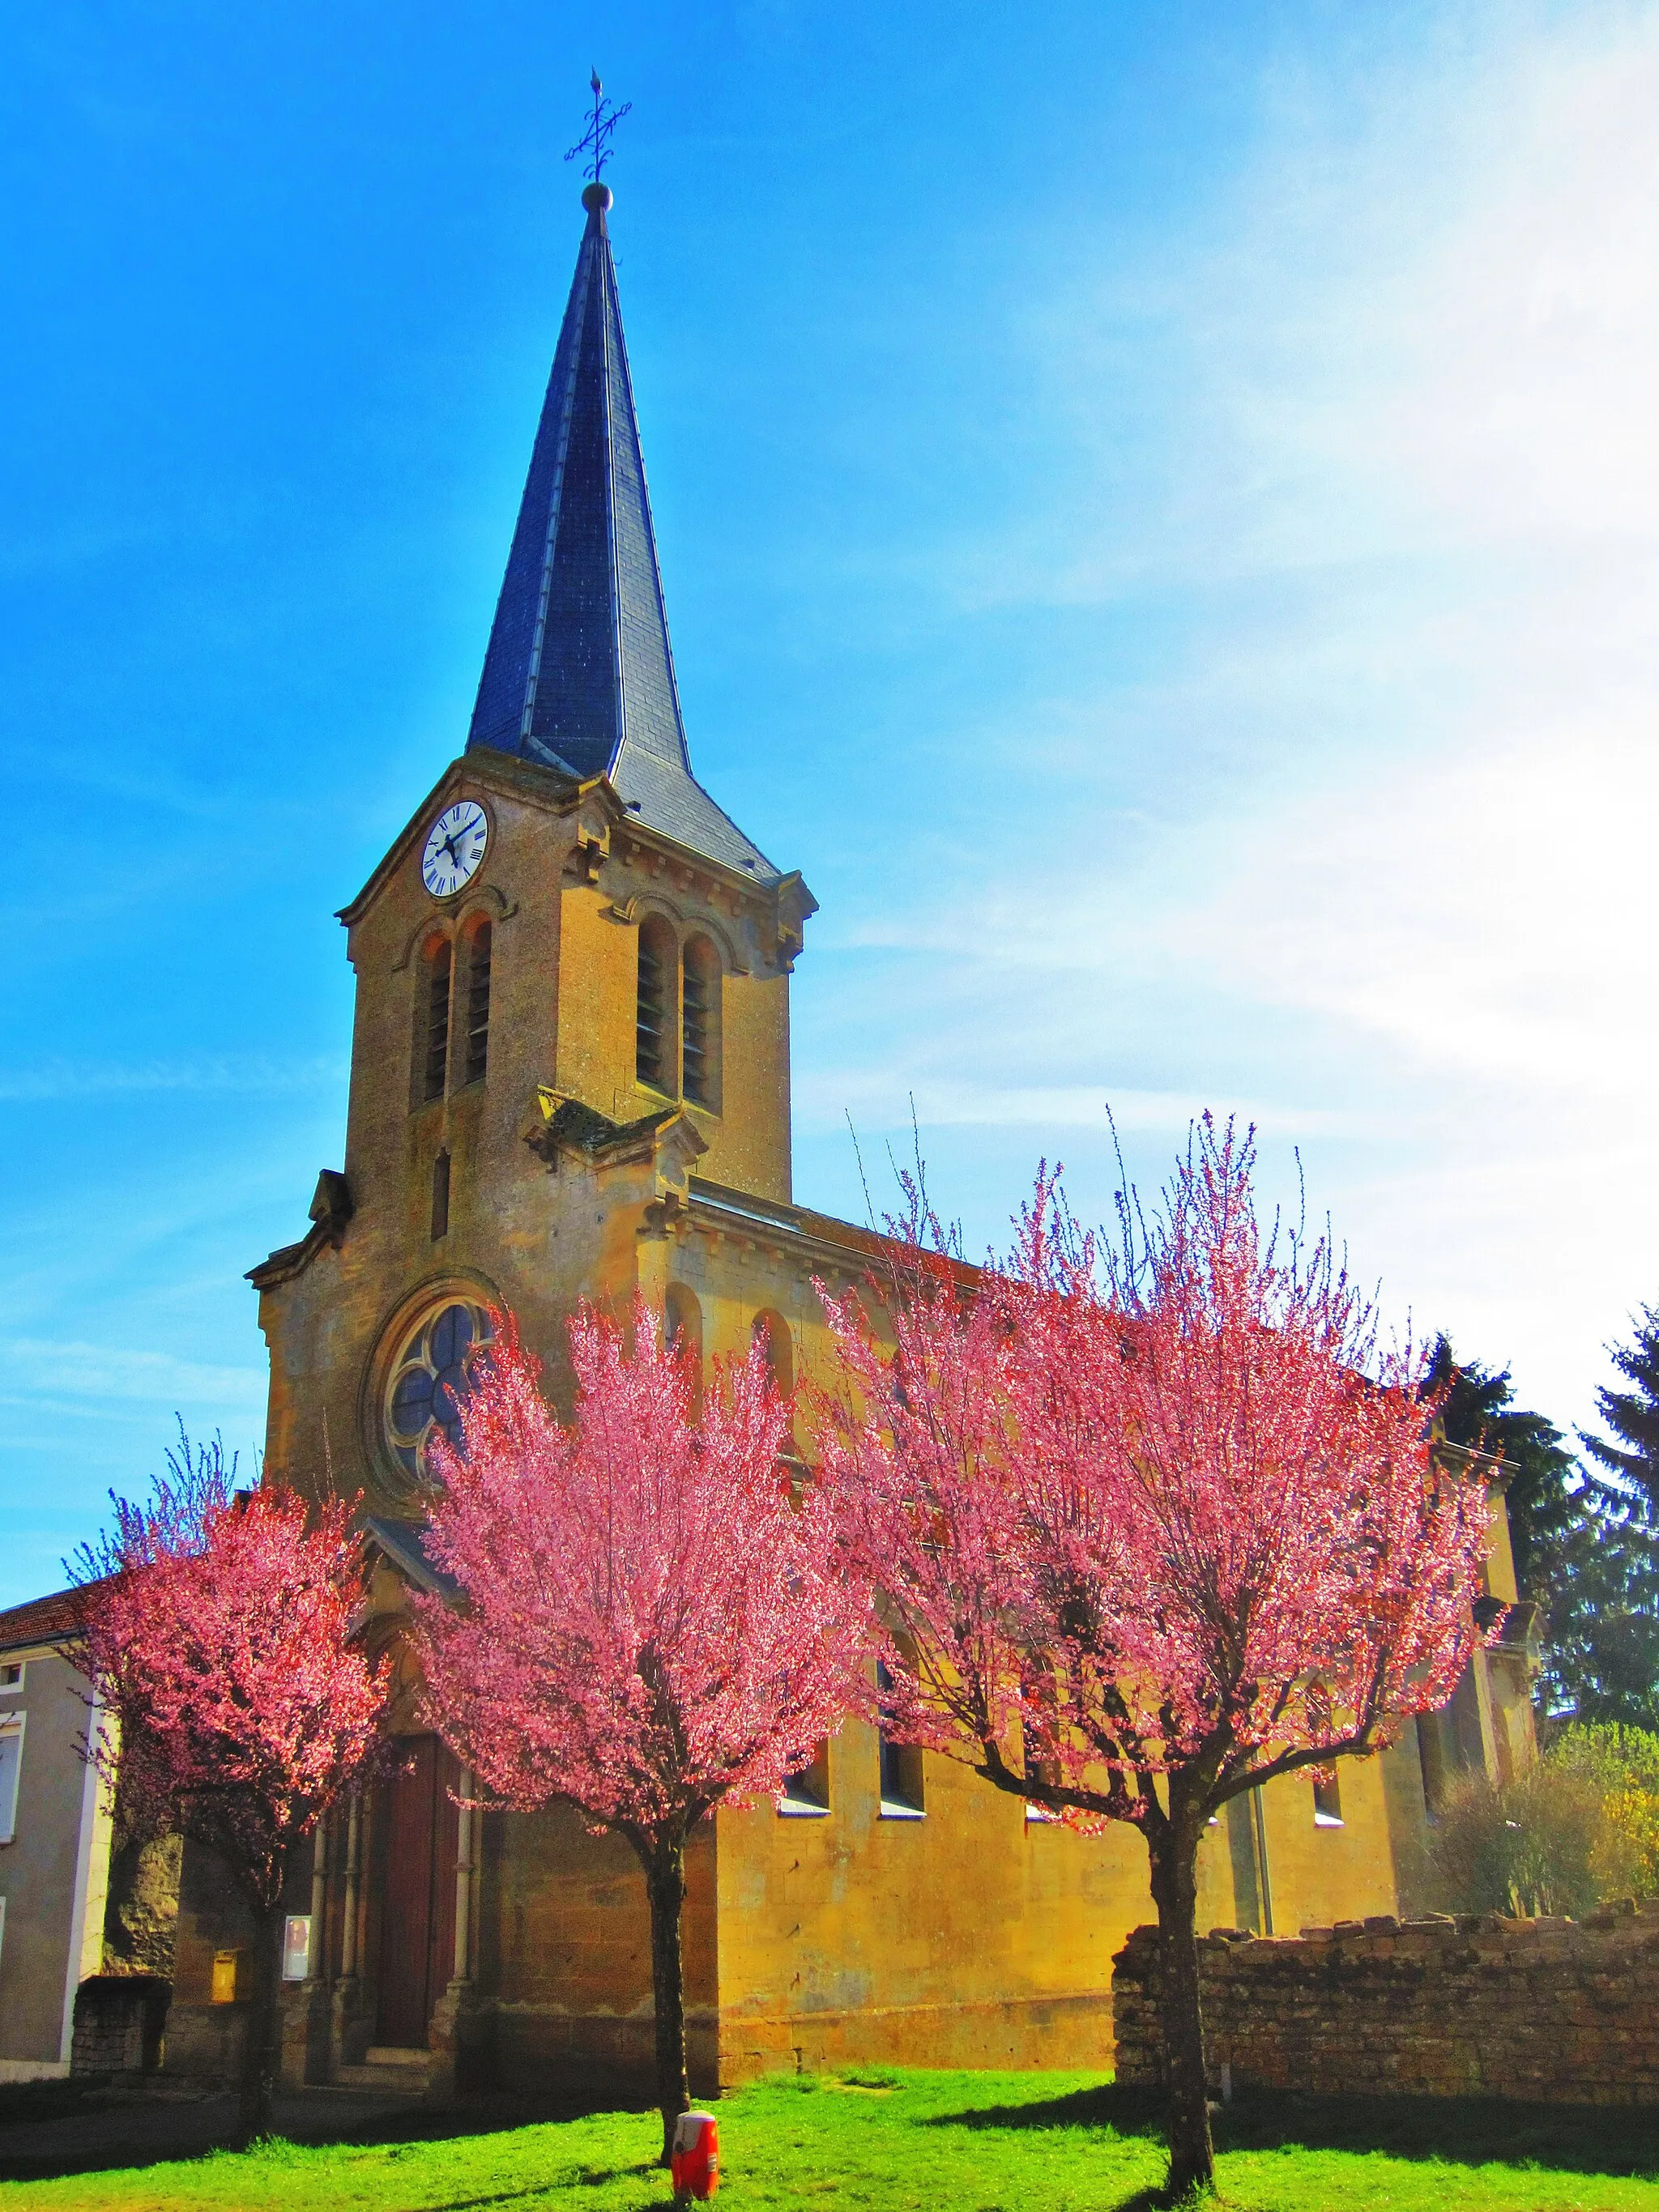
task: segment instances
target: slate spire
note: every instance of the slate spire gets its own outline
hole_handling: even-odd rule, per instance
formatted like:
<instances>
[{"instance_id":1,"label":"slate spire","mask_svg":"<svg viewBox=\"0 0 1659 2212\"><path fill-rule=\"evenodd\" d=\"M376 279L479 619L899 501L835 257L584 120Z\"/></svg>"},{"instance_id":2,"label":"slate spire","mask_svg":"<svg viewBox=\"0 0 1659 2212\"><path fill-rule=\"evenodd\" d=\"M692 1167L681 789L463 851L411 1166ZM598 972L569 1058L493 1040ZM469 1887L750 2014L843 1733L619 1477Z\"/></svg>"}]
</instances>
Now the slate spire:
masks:
<instances>
[{"instance_id":1,"label":"slate spire","mask_svg":"<svg viewBox=\"0 0 1659 2212\"><path fill-rule=\"evenodd\" d=\"M778 873L694 780L684 730L606 220L613 198L608 185L594 181L581 194L587 216L472 717L467 747L492 746L580 780L605 774L641 822L695 851L769 881Z\"/></svg>"}]
</instances>

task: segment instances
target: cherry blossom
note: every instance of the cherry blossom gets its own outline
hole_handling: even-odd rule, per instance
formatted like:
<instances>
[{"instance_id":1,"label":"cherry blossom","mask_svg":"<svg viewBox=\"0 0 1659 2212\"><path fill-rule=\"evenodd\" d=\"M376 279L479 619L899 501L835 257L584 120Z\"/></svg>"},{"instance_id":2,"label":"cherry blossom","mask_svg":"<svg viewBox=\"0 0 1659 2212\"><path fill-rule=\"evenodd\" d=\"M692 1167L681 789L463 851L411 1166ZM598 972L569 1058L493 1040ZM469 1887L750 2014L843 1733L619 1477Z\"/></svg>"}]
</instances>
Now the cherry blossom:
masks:
<instances>
[{"instance_id":1,"label":"cherry blossom","mask_svg":"<svg viewBox=\"0 0 1659 2212\"><path fill-rule=\"evenodd\" d=\"M122 1824L137 1833L176 1831L216 1853L247 1904L254 1925L252 2000L244 2050L239 2125L244 2141L268 2130L277 2063L278 1950L283 1889L296 1852L337 1797L365 1778L379 1747L388 1680L352 1641L362 1584L349 1503L333 1501L318 1508L277 1487L238 1492L217 1443L192 1453L181 1431L181 1447L148 1504L114 1498L115 1529L70 1563L76 1580L78 1657L104 1724L89 1729L88 1753L104 1773Z\"/></svg>"},{"instance_id":2,"label":"cherry blossom","mask_svg":"<svg viewBox=\"0 0 1659 2212\"><path fill-rule=\"evenodd\" d=\"M1324 1240L1262 1229L1254 1200L1254 1139L1205 1118L1151 1220L1127 1194L1114 1242L1079 1232L1046 1172L1019 1220L1012 1255L975 1280L947 1249L917 1187L876 1289L897 1341L890 1353L854 1300L825 1300L841 1352L842 1388L818 1407L822 1465L849 1561L882 1597L888 1727L969 1764L995 1784L1085 1828L1125 1820L1144 1834L1159 1922L1174 2191L1211 2179L1194 1937L1197 1852L1207 1823L1228 1800L1277 1777L1381 1749L1410 1715L1445 1703L1468 1656L1487 1514L1479 1489L1437 1468L1419 1352L1381 1346L1376 1314Z\"/></svg>"},{"instance_id":3,"label":"cherry blossom","mask_svg":"<svg viewBox=\"0 0 1659 2212\"><path fill-rule=\"evenodd\" d=\"M837 1571L831 1525L820 1492L782 1463L790 1411L773 1386L763 1346L719 1369L698 1412L690 1364L659 1340L658 1322L641 1300L634 1310L631 1349L615 1324L586 1307L568 1324L576 1389L574 1420L562 1425L540 1396L538 1368L508 1315L491 1315L492 1340L476 1356L457 1448L437 1444L432 1456L443 1488L431 1506L430 1553L459 1588L459 1602L428 1597L418 1607L428 1710L435 1724L496 1803L533 1809L561 1798L632 1845L644 1871L651 1913L658 2080L665 2156L675 2119L687 2106L680 1934L686 1836L718 1806L769 1799L840 1721L863 1659L868 1593Z\"/></svg>"}]
</instances>

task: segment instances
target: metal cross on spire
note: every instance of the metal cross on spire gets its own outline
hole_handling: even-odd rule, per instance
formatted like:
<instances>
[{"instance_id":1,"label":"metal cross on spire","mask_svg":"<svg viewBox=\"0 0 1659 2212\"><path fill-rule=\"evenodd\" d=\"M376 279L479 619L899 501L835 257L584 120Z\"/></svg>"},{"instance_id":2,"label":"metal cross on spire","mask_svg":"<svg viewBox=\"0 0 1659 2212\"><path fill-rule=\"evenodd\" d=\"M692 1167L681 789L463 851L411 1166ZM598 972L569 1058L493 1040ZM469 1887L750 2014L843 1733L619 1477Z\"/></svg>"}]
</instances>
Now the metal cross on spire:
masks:
<instances>
[{"instance_id":1,"label":"metal cross on spire","mask_svg":"<svg viewBox=\"0 0 1659 2212\"><path fill-rule=\"evenodd\" d=\"M595 69L591 74L591 87L593 98L592 112L586 132L565 155L567 162L585 153L590 157L582 173L597 183L611 151L610 142L620 121L631 111L631 102L624 102L619 108L604 96L602 82Z\"/></svg>"}]
</instances>

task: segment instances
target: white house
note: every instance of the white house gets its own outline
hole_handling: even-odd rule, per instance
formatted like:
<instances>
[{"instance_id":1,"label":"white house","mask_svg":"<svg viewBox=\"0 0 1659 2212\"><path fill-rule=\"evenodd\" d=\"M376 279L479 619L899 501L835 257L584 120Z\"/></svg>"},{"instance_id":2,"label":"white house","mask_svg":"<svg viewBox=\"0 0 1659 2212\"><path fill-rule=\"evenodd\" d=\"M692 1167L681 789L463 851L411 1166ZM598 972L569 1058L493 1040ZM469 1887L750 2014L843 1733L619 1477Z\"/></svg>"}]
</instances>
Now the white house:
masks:
<instances>
[{"instance_id":1,"label":"white house","mask_svg":"<svg viewBox=\"0 0 1659 2212\"><path fill-rule=\"evenodd\" d=\"M85 1681L64 1653L72 1625L70 1595L65 1592L0 1613L0 2082L67 2075L70 2071L77 1989L101 1967L111 1836L105 1790L81 1752L92 1718Z\"/></svg>"}]
</instances>

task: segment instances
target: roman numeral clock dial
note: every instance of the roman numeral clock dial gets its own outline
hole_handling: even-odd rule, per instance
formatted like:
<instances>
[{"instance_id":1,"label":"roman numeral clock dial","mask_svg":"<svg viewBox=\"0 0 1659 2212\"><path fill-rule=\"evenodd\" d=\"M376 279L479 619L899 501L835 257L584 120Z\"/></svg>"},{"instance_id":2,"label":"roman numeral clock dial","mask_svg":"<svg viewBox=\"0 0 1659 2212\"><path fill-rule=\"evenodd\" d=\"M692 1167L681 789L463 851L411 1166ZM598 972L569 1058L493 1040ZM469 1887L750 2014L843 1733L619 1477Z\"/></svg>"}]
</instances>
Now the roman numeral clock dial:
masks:
<instances>
[{"instance_id":1,"label":"roman numeral clock dial","mask_svg":"<svg viewBox=\"0 0 1659 2212\"><path fill-rule=\"evenodd\" d=\"M460 890L472 878L483 859L489 839L489 821L482 806L474 800L463 800L447 809L433 824L426 841L422 860L422 878L428 890L436 897L447 897Z\"/></svg>"}]
</instances>

